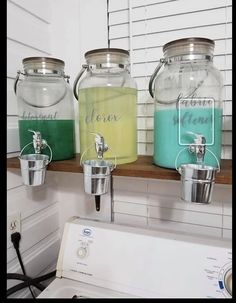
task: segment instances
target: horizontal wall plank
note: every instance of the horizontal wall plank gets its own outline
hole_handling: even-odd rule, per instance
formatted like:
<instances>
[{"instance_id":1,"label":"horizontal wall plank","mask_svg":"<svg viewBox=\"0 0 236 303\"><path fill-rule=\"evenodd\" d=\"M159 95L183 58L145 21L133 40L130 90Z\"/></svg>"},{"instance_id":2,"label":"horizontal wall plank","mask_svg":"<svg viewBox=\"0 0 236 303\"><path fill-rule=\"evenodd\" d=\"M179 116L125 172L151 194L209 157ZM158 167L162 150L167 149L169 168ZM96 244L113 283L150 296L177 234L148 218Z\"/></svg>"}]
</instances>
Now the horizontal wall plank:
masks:
<instances>
[{"instance_id":1,"label":"horizontal wall plank","mask_svg":"<svg viewBox=\"0 0 236 303\"><path fill-rule=\"evenodd\" d=\"M206 226L195 224L191 224L179 222L174 222L166 220L162 220L158 219L148 218L148 227L152 229L162 230L166 231L177 232L188 234L192 234L206 236L216 237L220 238L221 237L222 229L220 228Z\"/></svg>"},{"instance_id":2,"label":"horizontal wall plank","mask_svg":"<svg viewBox=\"0 0 236 303\"><path fill-rule=\"evenodd\" d=\"M10 2L22 8L28 12L39 18L43 20L47 23L50 23L51 21L51 6L50 8L51 2L47 0L42 1L40 0L7 0Z\"/></svg>"},{"instance_id":3,"label":"horizontal wall plank","mask_svg":"<svg viewBox=\"0 0 236 303\"><path fill-rule=\"evenodd\" d=\"M158 207L148 206L148 217L153 218L154 218L176 222L180 222L193 224L197 224L206 226L222 228L222 217L221 215L205 213L201 212L197 212L181 210L173 209L162 207Z\"/></svg>"},{"instance_id":4,"label":"horizontal wall plank","mask_svg":"<svg viewBox=\"0 0 236 303\"><path fill-rule=\"evenodd\" d=\"M147 218L145 217L138 216L126 214L120 213L114 213L114 222L117 224L122 224L141 227L146 227L147 225Z\"/></svg>"},{"instance_id":5,"label":"horizontal wall plank","mask_svg":"<svg viewBox=\"0 0 236 303\"><path fill-rule=\"evenodd\" d=\"M143 193L147 192L147 188L148 182L146 179L137 180L136 178L130 178L128 179L123 177L115 176L113 178L113 187L115 191L115 192L124 191L133 192L135 187L135 193Z\"/></svg>"},{"instance_id":6,"label":"horizontal wall plank","mask_svg":"<svg viewBox=\"0 0 236 303\"><path fill-rule=\"evenodd\" d=\"M225 18L226 12L226 8L220 8L207 11L196 12L190 14L173 16L157 19L151 19L147 21L141 21L133 23L133 36L138 35L145 35L153 33L158 33L170 31L175 31L190 28L225 24L226 22ZM129 36L129 23L112 26L110 26L109 32L109 36L111 39ZM227 23L232 22L232 9L230 6L227 10L227 14L228 18ZM206 32L204 36L207 34ZM225 36L225 30L224 33Z\"/></svg>"},{"instance_id":7,"label":"horizontal wall plank","mask_svg":"<svg viewBox=\"0 0 236 303\"><path fill-rule=\"evenodd\" d=\"M50 56L50 53L45 52L37 50L29 46L25 45L22 44L16 41L10 40L12 39L7 39L7 76L12 78L15 79L18 70L21 70L23 73L23 67L22 60L27 57L32 57L37 56L41 57L46 56ZM21 75L20 79L24 79L24 76Z\"/></svg>"},{"instance_id":8,"label":"horizontal wall plank","mask_svg":"<svg viewBox=\"0 0 236 303\"><path fill-rule=\"evenodd\" d=\"M147 202L147 195L144 191L144 193L138 192L128 191L114 190L114 194L113 198L115 202L128 202L140 204L146 204Z\"/></svg>"},{"instance_id":9,"label":"horizontal wall plank","mask_svg":"<svg viewBox=\"0 0 236 303\"><path fill-rule=\"evenodd\" d=\"M142 204L134 203L119 202L115 201L114 204L114 212L116 213L131 214L133 215L147 217L147 206Z\"/></svg>"},{"instance_id":10,"label":"horizontal wall plank","mask_svg":"<svg viewBox=\"0 0 236 303\"><path fill-rule=\"evenodd\" d=\"M45 52L50 53L50 49L51 49L49 41L50 41L48 24L40 20L29 14L25 11L16 6L10 2L7 2L8 6L7 7L7 38L10 38L12 40L18 41L32 47Z\"/></svg>"},{"instance_id":11,"label":"horizontal wall plank","mask_svg":"<svg viewBox=\"0 0 236 303\"><path fill-rule=\"evenodd\" d=\"M143 20L147 20L147 23L150 19L159 18L163 18L163 17L187 14L208 10L219 8L225 8L225 3L220 0L200 0L196 1L182 0L171 2L154 3L148 7L145 2L141 7L133 7L132 12L132 22ZM128 9L122 10L116 12L110 13L109 21L109 25L113 25L118 24L126 20L126 23L129 19L129 10Z\"/></svg>"},{"instance_id":12,"label":"horizontal wall plank","mask_svg":"<svg viewBox=\"0 0 236 303\"><path fill-rule=\"evenodd\" d=\"M179 187L177 191L172 194L167 193L164 195L148 195L148 205L157 207L161 207L168 208L173 210L175 209L179 210L196 212L213 214L222 215L223 212L222 201L211 201L213 202L207 205L201 205L194 203L187 203L180 199L181 184L179 184ZM171 190L171 186L169 189L168 187L168 192L172 191Z\"/></svg>"}]
</instances>

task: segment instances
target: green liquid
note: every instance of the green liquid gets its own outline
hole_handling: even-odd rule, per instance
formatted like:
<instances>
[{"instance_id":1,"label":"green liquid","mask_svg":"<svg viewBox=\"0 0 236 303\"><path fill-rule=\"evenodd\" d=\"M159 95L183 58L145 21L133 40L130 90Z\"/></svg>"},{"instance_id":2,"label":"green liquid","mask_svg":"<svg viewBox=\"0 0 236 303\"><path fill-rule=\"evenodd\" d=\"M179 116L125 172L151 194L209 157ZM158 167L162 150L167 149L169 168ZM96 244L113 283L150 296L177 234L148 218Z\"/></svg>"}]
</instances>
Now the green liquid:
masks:
<instances>
[{"instance_id":1,"label":"green liquid","mask_svg":"<svg viewBox=\"0 0 236 303\"><path fill-rule=\"evenodd\" d=\"M74 128L74 120L19 120L20 146L21 151L25 145L33 141L33 133L28 131L30 129L36 131L40 131L42 138L45 139L52 150L52 160L61 160L73 158L75 153ZM23 154L35 153L34 150L33 145L29 145L24 151ZM40 152L50 156L50 152L47 147Z\"/></svg>"},{"instance_id":2,"label":"green liquid","mask_svg":"<svg viewBox=\"0 0 236 303\"><path fill-rule=\"evenodd\" d=\"M98 133L104 137L106 143L108 144L109 150L104 153L104 159L109 159L114 161L114 157L116 156L117 164L127 163L135 161L137 158L137 138L136 105L137 93L136 89L127 88L123 87L119 88L109 87L93 87L79 90L79 117L80 139L80 154L83 155L83 160L97 158L94 146L95 140L95 136L90 133Z\"/></svg>"},{"instance_id":3,"label":"green liquid","mask_svg":"<svg viewBox=\"0 0 236 303\"><path fill-rule=\"evenodd\" d=\"M178 110L160 110L155 112L154 119L154 163L160 166L170 168L175 168L175 161L179 152L192 143L195 137L192 135L187 135L188 131L201 134L206 138L206 148L212 151L220 163L221 154L222 120L222 109L215 109L212 115L212 109L201 109L182 109L180 119L180 129L179 126ZM189 152L186 148L179 156L177 160L177 167L184 163L196 163L196 155ZM217 162L213 155L210 152L206 151L204 159L204 164L216 167L218 166ZM213 123L214 121L214 132L212 132ZM187 144L185 145L179 145L179 138L181 144Z\"/></svg>"}]
</instances>

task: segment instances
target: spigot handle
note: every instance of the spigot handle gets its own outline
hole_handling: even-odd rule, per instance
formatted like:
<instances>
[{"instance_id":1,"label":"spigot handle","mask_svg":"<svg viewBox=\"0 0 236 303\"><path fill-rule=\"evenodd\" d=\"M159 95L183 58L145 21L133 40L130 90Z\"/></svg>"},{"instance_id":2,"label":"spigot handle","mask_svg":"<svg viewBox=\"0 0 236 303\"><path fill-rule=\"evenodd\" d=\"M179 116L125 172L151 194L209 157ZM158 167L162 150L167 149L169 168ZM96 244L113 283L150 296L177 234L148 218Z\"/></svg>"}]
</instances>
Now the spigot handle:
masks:
<instances>
[{"instance_id":1,"label":"spigot handle","mask_svg":"<svg viewBox=\"0 0 236 303\"><path fill-rule=\"evenodd\" d=\"M206 141L205 137L201 134L196 133L189 131L187 133L195 136L194 143L191 143L189 146L189 152L191 153L195 153L197 158L197 162L200 163L202 163L204 159L205 153L205 148L206 150L205 144L206 146Z\"/></svg>"},{"instance_id":2,"label":"spigot handle","mask_svg":"<svg viewBox=\"0 0 236 303\"><path fill-rule=\"evenodd\" d=\"M35 131L30 129L28 129L28 131L33 133L34 134L33 137L33 144L35 151L35 153L41 153L41 149L42 149L46 148L47 144L47 141L43 139L42 138L41 133L39 131Z\"/></svg>"},{"instance_id":3,"label":"spigot handle","mask_svg":"<svg viewBox=\"0 0 236 303\"><path fill-rule=\"evenodd\" d=\"M112 150L105 142L104 137L100 134L99 133L89 132L94 135L95 135L95 144L97 155L98 158L101 159L103 158L103 153L107 151L108 149L112 151ZM80 164L82 167L83 163L83 158L84 156L90 148L91 149L94 145L94 143L93 143L85 149L80 158ZM114 167L112 169L113 171L116 167L117 163L117 159L116 155L114 156L115 162ZM101 153L102 153L102 155L98 154Z\"/></svg>"},{"instance_id":4,"label":"spigot handle","mask_svg":"<svg viewBox=\"0 0 236 303\"><path fill-rule=\"evenodd\" d=\"M41 140L41 133L40 132L29 129L28 130L28 131L33 133L34 135L33 134L33 139L37 140Z\"/></svg>"},{"instance_id":5,"label":"spigot handle","mask_svg":"<svg viewBox=\"0 0 236 303\"><path fill-rule=\"evenodd\" d=\"M189 131L188 130L187 134L194 135L195 137L194 141L196 145L202 145L206 143L206 139L205 138L202 134L196 133Z\"/></svg>"},{"instance_id":6,"label":"spigot handle","mask_svg":"<svg viewBox=\"0 0 236 303\"><path fill-rule=\"evenodd\" d=\"M107 151L108 150L108 146L105 142L104 138L101 134L97 133L95 133L91 132L91 134L95 135L95 147L97 155L98 158L101 159L103 158L103 153Z\"/></svg>"}]
</instances>

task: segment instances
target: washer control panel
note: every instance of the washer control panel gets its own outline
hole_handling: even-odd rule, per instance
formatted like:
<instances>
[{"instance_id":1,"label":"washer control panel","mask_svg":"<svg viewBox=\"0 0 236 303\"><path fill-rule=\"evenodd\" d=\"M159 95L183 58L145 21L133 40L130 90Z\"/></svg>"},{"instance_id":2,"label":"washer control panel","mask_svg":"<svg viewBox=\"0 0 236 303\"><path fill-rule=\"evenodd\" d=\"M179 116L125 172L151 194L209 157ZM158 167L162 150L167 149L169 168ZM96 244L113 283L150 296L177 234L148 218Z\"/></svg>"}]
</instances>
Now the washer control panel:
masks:
<instances>
[{"instance_id":1,"label":"washer control panel","mask_svg":"<svg viewBox=\"0 0 236 303\"><path fill-rule=\"evenodd\" d=\"M141 297L154 298L232 298L232 245L229 241L183 235L179 233L170 233L143 229L110 223L91 221L83 219L77 219L66 224L63 236L57 266L57 276L75 280Z\"/></svg>"}]
</instances>

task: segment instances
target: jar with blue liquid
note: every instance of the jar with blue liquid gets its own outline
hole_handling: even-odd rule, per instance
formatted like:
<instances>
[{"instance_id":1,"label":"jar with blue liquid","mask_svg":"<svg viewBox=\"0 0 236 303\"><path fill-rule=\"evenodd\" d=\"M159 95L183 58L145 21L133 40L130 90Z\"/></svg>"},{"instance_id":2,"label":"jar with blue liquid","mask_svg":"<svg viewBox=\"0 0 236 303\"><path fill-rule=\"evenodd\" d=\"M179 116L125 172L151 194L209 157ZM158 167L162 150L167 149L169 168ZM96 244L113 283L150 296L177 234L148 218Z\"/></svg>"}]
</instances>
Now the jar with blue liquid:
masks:
<instances>
[{"instance_id":1,"label":"jar with blue liquid","mask_svg":"<svg viewBox=\"0 0 236 303\"><path fill-rule=\"evenodd\" d=\"M190 151L189 146L193 144L197 135L205 137L205 144L206 150L203 164L215 167L219 166L221 155L222 127L222 95L223 81L219 70L214 67L213 63L214 41L207 38L192 37L171 41L163 46L164 58L160 59L159 63L150 79L149 86L149 91L155 102L154 125L154 151L153 160L156 165L167 168L174 168L186 163L197 163L196 155Z\"/></svg>"}]
</instances>

